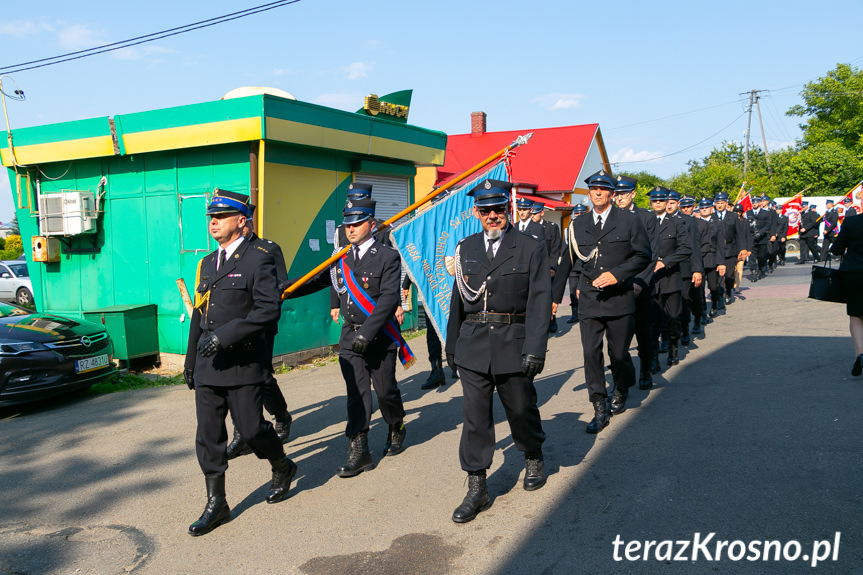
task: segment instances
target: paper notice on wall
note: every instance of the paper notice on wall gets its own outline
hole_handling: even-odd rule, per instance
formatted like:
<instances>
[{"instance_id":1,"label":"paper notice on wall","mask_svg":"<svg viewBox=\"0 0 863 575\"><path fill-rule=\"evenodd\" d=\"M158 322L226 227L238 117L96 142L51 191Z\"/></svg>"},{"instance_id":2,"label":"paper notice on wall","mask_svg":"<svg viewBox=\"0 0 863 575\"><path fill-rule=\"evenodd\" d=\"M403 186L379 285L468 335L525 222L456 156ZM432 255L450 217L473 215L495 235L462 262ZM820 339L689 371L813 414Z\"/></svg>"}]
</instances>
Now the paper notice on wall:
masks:
<instances>
[{"instance_id":1,"label":"paper notice on wall","mask_svg":"<svg viewBox=\"0 0 863 575\"><path fill-rule=\"evenodd\" d=\"M309 239L309 245L310 249L314 252L316 252L320 251L320 246L319 239Z\"/></svg>"},{"instance_id":2,"label":"paper notice on wall","mask_svg":"<svg viewBox=\"0 0 863 575\"><path fill-rule=\"evenodd\" d=\"M326 220L326 242L330 244L334 244L334 236L336 227L334 220Z\"/></svg>"}]
</instances>

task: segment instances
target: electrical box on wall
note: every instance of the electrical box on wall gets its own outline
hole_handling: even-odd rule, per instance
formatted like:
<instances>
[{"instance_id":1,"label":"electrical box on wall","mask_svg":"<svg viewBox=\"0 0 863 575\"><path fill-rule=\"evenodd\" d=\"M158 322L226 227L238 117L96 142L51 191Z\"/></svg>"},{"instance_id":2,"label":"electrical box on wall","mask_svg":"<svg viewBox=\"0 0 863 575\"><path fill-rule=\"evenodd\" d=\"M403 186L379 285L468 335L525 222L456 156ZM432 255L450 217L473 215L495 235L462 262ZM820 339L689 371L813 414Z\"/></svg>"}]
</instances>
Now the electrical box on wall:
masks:
<instances>
[{"instance_id":1,"label":"electrical box on wall","mask_svg":"<svg viewBox=\"0 0 863 575\"><path fill-rule=\"evenodd\" d=\"M39 228L42 236L71 236L96 232L97 215L95 203L95 196L91 191L64 191L60 193L40 195L39 200Z\"/></svg>"},{"instance_id":2,"label":"electrical box on wall","mask_svg":"<svg viewBox=\"0 0 863 575\"><path fill-rule=\"evenodd\" d=\"M56 262L60 260L60 252L59 241L57 238L41 236L32 236L32 261L37 262Z\"/></svg>"}]
</instances>

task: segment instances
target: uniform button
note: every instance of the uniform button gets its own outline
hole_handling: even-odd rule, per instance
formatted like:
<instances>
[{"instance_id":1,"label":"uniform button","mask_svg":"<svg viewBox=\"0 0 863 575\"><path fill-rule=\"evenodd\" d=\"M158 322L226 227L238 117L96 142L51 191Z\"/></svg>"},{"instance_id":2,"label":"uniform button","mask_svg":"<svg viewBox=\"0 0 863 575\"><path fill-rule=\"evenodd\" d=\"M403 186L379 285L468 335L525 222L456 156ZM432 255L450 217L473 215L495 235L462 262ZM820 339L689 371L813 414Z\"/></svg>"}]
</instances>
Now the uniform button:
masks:
<instances>
[{"instance_id":1,"label":"uniform button","mask_svg":"<svg viewBox=\"0 0 863 575\"><path fill-rule=\"evenodd\" d=\"M492 330L496 327L493 325L489 327L491 328L490 329Z\"/></svg>"},{"instance_id":2,"label":"uniform button","mask_svg":"<svg viewBox=\"0 0 863 575\"><path fill-rule=\"evenodd\" d=\"M600 269L604 269L601 265Z\"/></svg>"},{"instance_id":3,"label":"uniform button","mask_svg":"<svg viewBox=\"0 0 863 575\"><path fill-rule=\"evenodd\" d=\"M487 278L487 280L491 280L491 276L487 276L486 280Z\"/></svg>"},{"instance_id":4,"label":"uniform button","mask_svg":"<svg viewBox=\"0 0 863 575\"><path fill-rule=\"evenodd\" d=\"M598 240L597 245L601 245L601 241L599 241Z\"/></svg>"}]
</instances>

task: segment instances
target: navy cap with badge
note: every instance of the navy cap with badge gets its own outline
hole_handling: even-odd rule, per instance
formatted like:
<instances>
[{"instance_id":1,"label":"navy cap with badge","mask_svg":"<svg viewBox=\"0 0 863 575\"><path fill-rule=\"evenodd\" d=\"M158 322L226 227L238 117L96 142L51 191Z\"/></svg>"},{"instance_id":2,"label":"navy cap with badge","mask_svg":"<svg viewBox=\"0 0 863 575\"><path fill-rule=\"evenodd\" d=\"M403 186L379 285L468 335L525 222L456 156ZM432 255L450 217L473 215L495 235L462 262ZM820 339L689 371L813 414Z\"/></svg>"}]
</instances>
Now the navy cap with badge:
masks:
<instances>
[{"instance_id":1,"label":"navy cap with badge","mask_svg":"<svg viewBox=\"0 0 863 575\"><path fill-rule=\"evenodd\" d=\"M205 214L209 216L220 214L241 214L247 217L251 217L253 209L250 203L250 196L243 194L217 188L214 191L214 195Z\"/></svg>"},{"instance_id":2,"label":"navy cap with badge","mask_svg":"<svg viewBox=\"0 0 863 575\"><path fill-rule=\"evenodd\" d=\"M669 189L662 186L656 185L654 189L649 192L650 201L667 201L669 197L668 195Z\"/></svg>"},{"instance_id":3,"label":"navy cap with badge","mask_svg":"<svg viewBox=\"0 0 863 575\"><path fill-rule=\"evenodd\" d=\"M807 201L802 201L801 206L801 207L805 207L809 206L809 202Z\"/></svg>"},{"instance_id":4,"label":"navy cap with badge","mask_svg":"<svg viewBox=\"0 0 863 575\"><path fill-rule=\"evenodd\" d=\"M739 213L740 213L744 212L744 208L743 205L738 203L733 206L733 211Z\"/></svg>"},{"instance_id":5,"label":"navy cap with badge","mask_svg":"<svg viewBox=\"0 0 863 575\"><path fill-rule=\"evenodd\" d=\"M542 213L544 212L545 204L541 202L534 202L532 206L531 207L531 213L533 214Z\"/></svg>"},{"instance_id":6,"label":"navy cap with badge","mask_svg":"<svg viewBox=\"0 0 863 575\"><path fill-rule=\"evenodd\" d=\"M846 197L843 198L842 203L845 204L850 204L854 201L851 198L846 196Z\"/></svg>"},{"instance_id":7,"label":"navy cap with badge","mask_svg":"<svg viewBox=\"0 0 863 575\"><path fill-rule=\"evenodd\" d=\"M710 198L706 198L706 197L701 199L698 203L699 210L700 209L710 208L713 207L714 202L715 201Z\"/></svg>"},{"instance_id":8,"label":"navy cap with badge","mask_svg":"<svg viewBox=\"0 0 863 575\"><path fill-rule=\"evenodd\" d=\"M602 188L614 191L616 186L616 182L612 175L604 170L601 170L591 175L584 180L588 187L589 188Z\"/></svg>"},{"instance_id":9,"label":"navy cap with badge","mask_svg":"<svg viewBox=\"0 0 863 575\"><path fill-rule=\"evenodd\" d=\"M533 200L526 198L517 198L516 208L520 210L530 209L534 203Z\"/></svg>"},{"instance_id":10,"label":"navy cap with badge","mask_svg":"<svg viewBox=\"0 0 863 575\"><path fill-rule=\"evenodd\" d=\"M370 218L374 218L376 202L370 198L360 198L356 199L348 199L343 212L343 224L354 224L361 223Z\"/></svg>"},{"instance_id":11,"label":"navy cap with badge","mask_svg":"<svg viewBox=\"0 0 863 575\"><path fill-rule=\"evenodd\" d=\"M474 206L479 208L483 207L500 206L508 203L512 186L511 182L490 179L486 179L478 184L466 194L474 198Z\"/></svg>"},{"instance_id":12,"label":"navy cap with badge","mask_svg":"<svg viewBox=\"0 0 863 575\"><path fill-rule=\"evenodd\" d=\"M694 207L696 202L695 198L692 196L685 195L680 198L679 205L682 208L690 207Z\"/></svg>"},{"instance_id":13,"label":"navy cap with badge","mask_svg":"<svg viewBox=\"0 0 863 575\"><path fill-rule=\"evenodd\" d=\"M572 210L573 214L583 214L587 212L588 210L587 206L582 204L578 204L574 206Z\"/></svg>"},{"instance_id":14,"label":"navy cap with badge","mask_svg":"<svg viewBox=\"0 0 863 575\"><path fill-rule=\"evenodd\" d=\"M681 198L681 194L675 190L669 188L667 193L668 197L668 200L672 200L679 201Z\"/></svg>"},{"instance_id":15,"label":"navy cap with badge","mask_svg":"<svg viewBox=\"0 0 863 575\"><path fill-rule=\"evenodd\" d=\"M635 190L638 179L620 175L617 178L617 182L615 186L615 191L619 193L629 193Z\"/></svg>"},{"instance_id":16,"label":"navy cap with badge","mask_svg":"<svg viewBox=\"0 0 863 575\"><path fill-rule=\"evenodd\" d=\"M727 202L729 200L729 196L728 194L723 192L718 192L714 197L714 202L718 202L723 201Z\"/></svg>"},{"instance_id":17,"label":"navy cap with badge","mask_svg":"<svg viewBox=\"0 0 863 575\"><path fill-rule=\"evenodd\" d=\"M372 192L372 184L367 184L354 182L349 185L348 189L347 198L352 199L371 198Z\"/></svg>"}]
</instances>

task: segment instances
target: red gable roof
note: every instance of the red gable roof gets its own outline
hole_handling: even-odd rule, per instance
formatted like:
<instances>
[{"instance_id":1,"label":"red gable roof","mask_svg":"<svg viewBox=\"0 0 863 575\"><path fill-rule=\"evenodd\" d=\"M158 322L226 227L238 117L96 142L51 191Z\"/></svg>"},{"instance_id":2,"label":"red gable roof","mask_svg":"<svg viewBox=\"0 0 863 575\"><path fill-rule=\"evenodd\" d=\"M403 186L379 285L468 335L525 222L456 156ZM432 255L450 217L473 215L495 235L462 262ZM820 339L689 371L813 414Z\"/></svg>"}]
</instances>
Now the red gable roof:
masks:
<instances>
[{"instance_id":1,"label":"red gable roof","mask_svg":"<svg viewBox=\"0 0 863 575\"><path fill-rule=\"evenodd\" d=\"M519 136L532 131L533 135L528 143L515 149L512 161L512 181L536 184L538 192L568 192L574 188L583 163L596 135L598 124L581 125L516 131L486 132L479 134L448 135L445 164L438 169L438 183L453 175L465 171L511 143Z\"/></svg>"}]
</instances>

